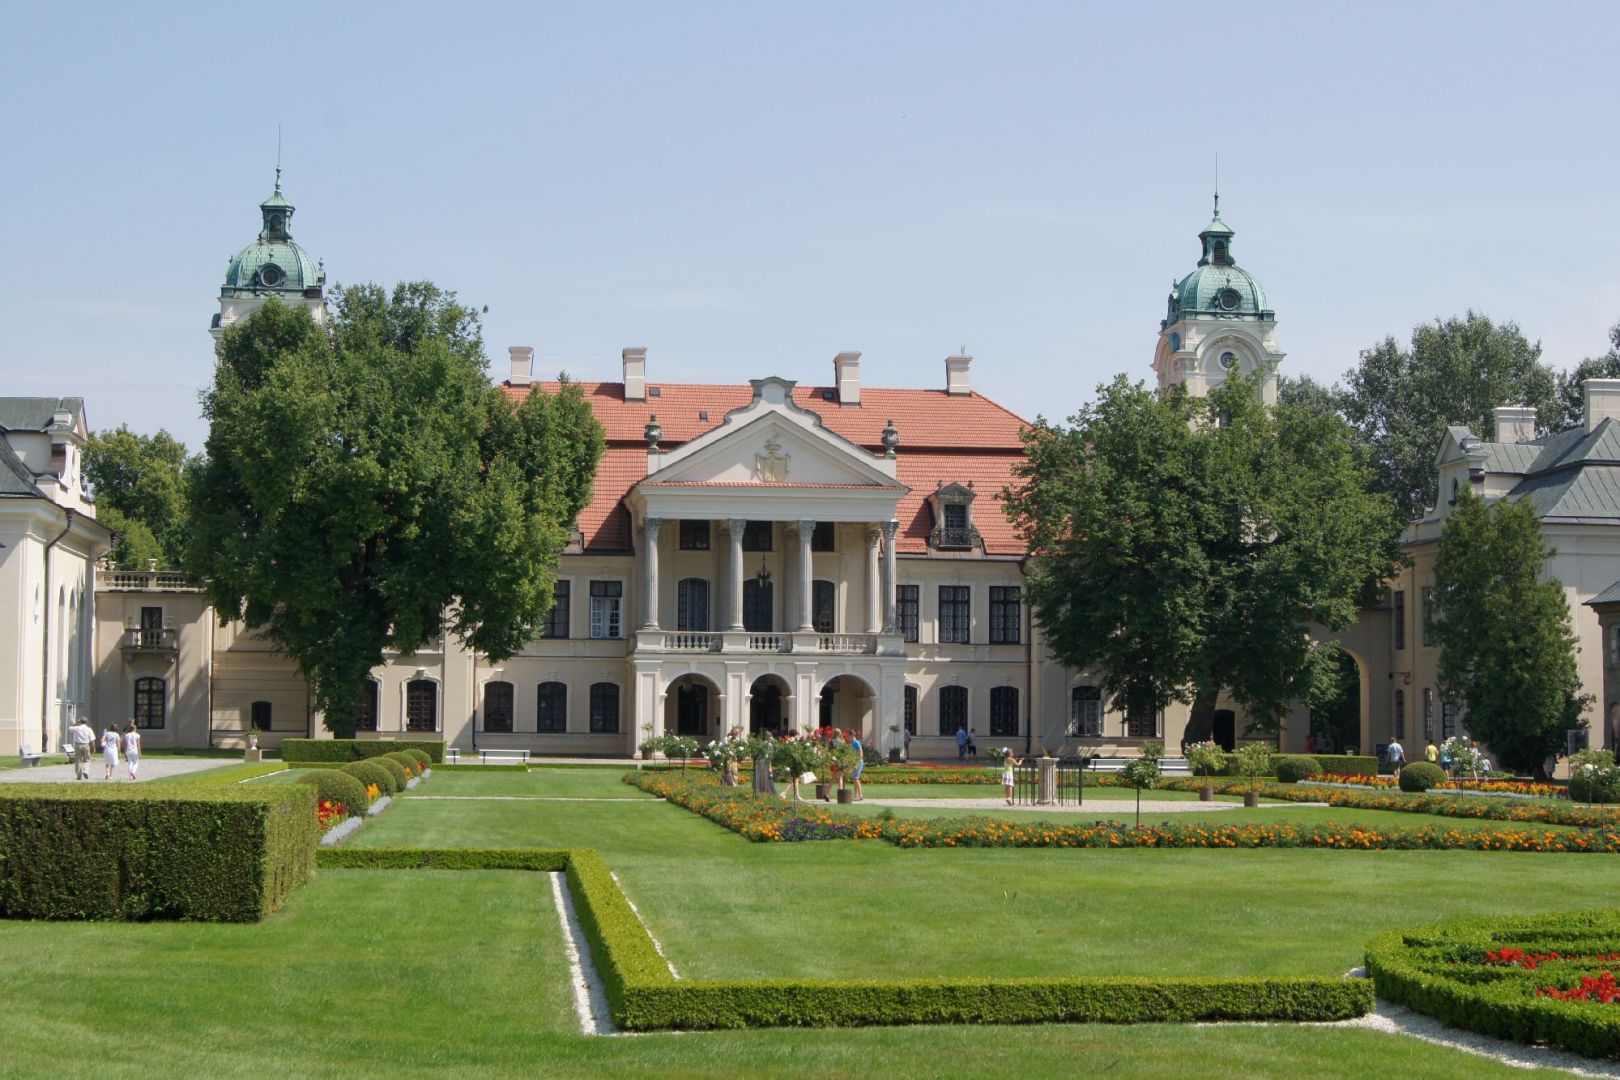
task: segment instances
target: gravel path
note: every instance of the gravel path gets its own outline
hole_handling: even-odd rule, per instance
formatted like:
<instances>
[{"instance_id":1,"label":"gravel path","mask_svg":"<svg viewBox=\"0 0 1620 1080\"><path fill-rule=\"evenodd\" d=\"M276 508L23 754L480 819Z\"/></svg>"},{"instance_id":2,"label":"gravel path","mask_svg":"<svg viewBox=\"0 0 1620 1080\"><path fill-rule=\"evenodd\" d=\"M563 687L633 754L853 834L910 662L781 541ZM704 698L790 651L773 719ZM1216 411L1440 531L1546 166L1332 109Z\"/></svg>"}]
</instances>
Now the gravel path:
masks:
<instances>
[{"instance_id":1,"label":"gravel path","mask_svg":"<svg viewBox=\"0 0 1620 1080\"><path fill-rule=\"evenodd\" d=\"M163 779L207 769L239 763L227 758L181 757L143 757L139 766L140 782ZM73 766L68 764L43 765L0 771L0 783L75 783ZM81 783L108 783L102 779L105 770L102 755L98 752L93 755L90 763L91 779ZM121 756L111 783L127 783L127 766ZM61 755L51 755L59 761Z\"/></svg>"},{"instance_id":2,"label":"gravel path","mask_svg":"<svg viewBox=\"0 0 1620 1080\"><path fill-rule=\"evenodd\" d=\"M1004 812L1081 813L1091 815L1117 813L1135 815L1136 802L1119 800L1095 801L1083 805L1009 806L1001 799L922 798L918 799L870 798L862 801L869 805L899 808L941 808ZM1235 810L1241 808L1241 803L1231 802L1172 801L1144 799L1141 803L1142 813L1167 814ZM1267 807L1281 806L1324 807L1326 803L1266 803Z\"/></svg>"}]
</instances>

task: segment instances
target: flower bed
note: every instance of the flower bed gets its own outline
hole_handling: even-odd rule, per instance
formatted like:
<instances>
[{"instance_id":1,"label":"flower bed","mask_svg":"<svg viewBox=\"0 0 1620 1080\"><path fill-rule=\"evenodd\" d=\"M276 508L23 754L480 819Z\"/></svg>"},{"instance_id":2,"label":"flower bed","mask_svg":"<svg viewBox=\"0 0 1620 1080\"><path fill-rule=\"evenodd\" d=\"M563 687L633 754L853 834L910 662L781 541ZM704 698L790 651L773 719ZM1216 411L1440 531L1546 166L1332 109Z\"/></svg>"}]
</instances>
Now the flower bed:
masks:
<instances>
[{"instance_id":1,"label":"flower bed","mask_svg":"<svg viewBox=\"0 0 1620 1080\"><path fill-rule=\"evenodd\" d=\"M1399 931L1382 935L1367 946L1367 966L1379 995L1455 1026L1521 1042L1553 1044L1589 1056L1620 1057L1620 993L1614 975L1620 967L1620 911L1604 910L1454 922L1415 931Z\"/></svg>"},{"instance_id":2,"label":"flower bed","mask_svg":"<svg viewBox=\"0 0 1620 1080\"><path fill-rule=\"evenodd\" d=\"M797 806L743 789L720 787L710 775L627 773L624 781L704 816L750 840L761 842L856 839L882 839L902 847L1216 848L1313 848L1347 850L1461 850L1575 853L1620 853L1620 827L1580 832L1539 829L1458 829L1437 825L1393 829L1347 824L1259 824L1255 825L1161 824L1135 828L1110 822L1081 823L1021 822L972 818L858 818L804 804Z\"/></svg>"},{"instance_id":3,"label":"flower bed","mask_svg":"<svg viewBox=\"0 0 1620 1080\"><path fill-rule=\"evenodd\" d=\"M1567 797L1567 788L1560 784L1538 783L1519 781L1449 779L1436 784L1436 789L1550 798ZM1359 785L1363 787L1397 789L1399 778L1392 776L1368 776L1325 773L1318 778L1320 782Z\"/></svg>"}]
</instances>

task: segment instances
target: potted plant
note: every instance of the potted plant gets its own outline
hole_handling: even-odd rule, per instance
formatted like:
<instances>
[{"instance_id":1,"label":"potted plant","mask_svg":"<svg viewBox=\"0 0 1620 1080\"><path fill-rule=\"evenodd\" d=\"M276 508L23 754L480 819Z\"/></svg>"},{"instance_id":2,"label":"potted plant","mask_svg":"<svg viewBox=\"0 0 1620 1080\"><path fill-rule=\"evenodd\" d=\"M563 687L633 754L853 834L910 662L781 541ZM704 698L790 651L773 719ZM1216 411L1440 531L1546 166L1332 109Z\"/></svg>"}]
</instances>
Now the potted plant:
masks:
<instances>
[{"instance_id":1,"label":"potted plant","mask_svg":"<svg viewBox=\"0 0 1620 1080\"><path fill-rule=\"evenodd\" d=\"M1226 766L1227 755L1220 745L1212 741L1206 741L1192 744L1188 748L1186 754L1187 761L1194 774L1202 777L1205 782L1199 787L1198 792L1200 801L1208 802L1213 800L1213 786L1209 779Z\"/></svg>"},{"instance_id":2,"label":"potted plant","mask_svg":"<svg viewBox=\"0 0 1620 1080\"><path fill-rule=\"evenodd\" d=\"M832 769L837 772L838 780L837 802L841 804L847 804L853 802L853 793L847 786L848 777L860 762L860 755L848 742L839 741L832 744L827 751Z\"/></svg>"},{"instance_id":3,"label":"potted plant","mask_svg":"<svg viewBox=\"0 0 1620 1080\"><path fill-rule=\"evenodd\" d=\"M825 750L812 739L783 739L772 746L771 765L775 768L785 770L790 778L793 800L796 807L799 800L799 784L805 775L816 776L826 761Z\"/></svg>"},{"instance_id":4,"label":"potted plant","mask_svg":"<svg viewBox=\"0 0 1620 1080\"><path fill-rule=\"evenodd\" d=\"M1140 827L1140 808L1141 790L1154 787L1161 774L1157 754L1144 755L1126 763L1121 773L1122 779L1136 790L1136 827Z\"/></svg>"},{"instance_id":5,"label":"potted plant","mask_svg":"<svg viewBox=\"0 0 1620 1080\"><path fill-rule=\"evenodd\" d=\"M1258 807L1259 791L1261 778L1272 774L1274 770L1274 753L1272 748L1262 743L1249 743L1235 753L1235 767L1239 775L1250 778L1250 786L1244 793L1244 807Z\"/></svg>"}]
</instances>

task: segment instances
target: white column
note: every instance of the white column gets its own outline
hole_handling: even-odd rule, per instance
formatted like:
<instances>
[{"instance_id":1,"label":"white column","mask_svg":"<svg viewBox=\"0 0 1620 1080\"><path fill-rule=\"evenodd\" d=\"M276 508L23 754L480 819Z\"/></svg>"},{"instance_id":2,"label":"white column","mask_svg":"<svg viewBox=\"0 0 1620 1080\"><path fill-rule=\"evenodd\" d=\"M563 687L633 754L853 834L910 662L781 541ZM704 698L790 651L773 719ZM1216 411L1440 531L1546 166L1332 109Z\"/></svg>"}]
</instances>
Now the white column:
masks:
<instances>
[{"instance_id":1,"label":"white column","mask_svg":"<svg viewBox=\"0 0 1620 1080\"><path fill-rule=\"evenodd\" d=\"M869 525L865 531L867 548L866 571L866 594L867 598L866 629L868 633L879 633L882 628L882 612L881 591L879 579L880 571L880 556L879 543L882 533L877 525Z\"/></svg>"},{"instance_id":2,"label":"white column","mask_svg":"<svg viewBox=\"0 0 1620 1080\"><path fill-rule=\"evenodd\" d=\"M798 579L799 552L797 523L791 521L783 523L784 549L783 553L780 604L780 624L772 628L787 632L793 631L800 623Z\"/></svg>"},{"instance_id":3,"label":"white column","mask_svg":"<svg viewBox=\"0 0 1620 1080\"><path fill-rule=\"evenodd\" d=\"M812 619L812 596L813 566L811 546L816 523L812 520L799 520L798 524L799 592L799 631L806 632L813 630Z\"/></svg>"},{"instance_id":4,"label":"white column","mask_svg":"<svg viewBox=\"0 0 1620 1080\"><path fill-rule=\"evenodd\" d=\"M658 578L659 556L659 536L663 519L649 517L643 521L643 555L642 572L643 594L643 629L659 629L658 606L659 582Z\"/></svg>"},{"instance_id":5,"label":"white column","mask_svg":"<svg viewBox=\"0 0 1620 1080\"><path fill-rule=\"evenodd\" d=\"M744 567L742 544L746 521L742 519L727 519L729 539L730 565L730 593L728 597L730 612L730 629L736 631L744 630L743 617Z\"/></svg>"},{"instance_id":6,"label":"white column","mask_svg":"<svg viewBox=\"0 0 1620 1080\"><path fill-rule=\"evenodd\" d=\"M882 624L884 633L896 633L896 540L898 528L898 520L888 520L881 525L884 541L881 582L882 592Z\"/></svg>"}]
</instances>

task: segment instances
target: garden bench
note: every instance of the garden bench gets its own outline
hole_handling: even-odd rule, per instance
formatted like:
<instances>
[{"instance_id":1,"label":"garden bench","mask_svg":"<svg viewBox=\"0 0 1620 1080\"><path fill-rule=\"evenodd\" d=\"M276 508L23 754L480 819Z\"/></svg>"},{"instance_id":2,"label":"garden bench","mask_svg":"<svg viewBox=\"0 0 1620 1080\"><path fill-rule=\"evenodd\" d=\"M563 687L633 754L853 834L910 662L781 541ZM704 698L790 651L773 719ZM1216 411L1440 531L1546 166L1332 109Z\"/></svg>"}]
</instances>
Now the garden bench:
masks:
<instances>
[{"instance_id":1,"label":"garden bench","mask_svg":"<svg viewBox=\"0 0 1620 1080\"><path fill-rule=\"evenodd\" d=\"M43 754L31 752L27 747L20 748L19 757L21 767L33 767L38 765L44 756Z\"/></svg>"},{"instance_id":2,"label":"garden bench","mask_svg":"<svg viewBox=\"0 0 1620 1080\"><path fill-rule=\"evenodd\" d=\"M530 751L526 749L485 749L481 748L478 752L480 756L480 764L487 764L494 763L527 764L529 759Z\"/></svg>"},{"instance_id":3,"label":"garden bench","mask_svg":"<svg viewBox=\"0 0 1620 1080\"><path fill-rule=\"evenodd\" d=\"M444 755L443 759L445 764L458 764L460 761L460 752L459 748L453 747L449 747L444 750Z\"/></svg>"}]
</instances>

